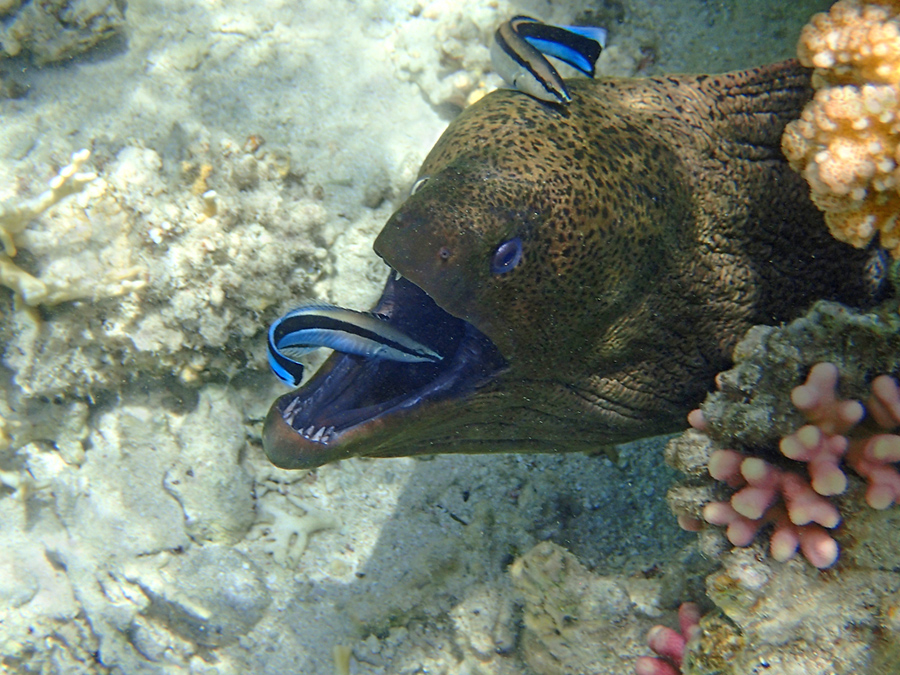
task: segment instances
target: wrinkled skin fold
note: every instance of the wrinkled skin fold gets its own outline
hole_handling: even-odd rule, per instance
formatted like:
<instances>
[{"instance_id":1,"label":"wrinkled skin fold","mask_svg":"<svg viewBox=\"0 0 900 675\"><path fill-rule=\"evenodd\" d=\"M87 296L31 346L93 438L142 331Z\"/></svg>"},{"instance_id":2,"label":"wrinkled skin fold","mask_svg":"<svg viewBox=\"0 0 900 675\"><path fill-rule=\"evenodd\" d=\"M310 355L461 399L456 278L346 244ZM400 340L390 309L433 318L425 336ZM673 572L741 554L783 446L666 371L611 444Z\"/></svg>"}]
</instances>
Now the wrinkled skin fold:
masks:
<instances>
[{"instance_id":1,"label":"wrinkled skin fold","mask_svg":"<svg viewBox=\"0 0 900 675\"><path fill-rule=\"evenodd\" d=\"M514 91L498 90L466 110L448 128L424 162L416 190L387 222L374 247L393 271L375 311L444 357L440 363L394 363L335 353L303 387L276 400L266 419L262 441L270 461L284 468L308 468L355 455L387 457L441 452L594 451L622 441L677 430L712 385L714 374L729 367L731 349L751 325L789 320L821 296L861 306L875 302L884 291L870 254L832 240L808 196L805 181L790 170L780 151L780 134L810 98L809 73L791 61L749 71L712 76L567 81L573 100L565 110ZM521 259L512 270L498 275L491 259L500 246L516 237L522 244Z\"/></svg>"}]
</instances>

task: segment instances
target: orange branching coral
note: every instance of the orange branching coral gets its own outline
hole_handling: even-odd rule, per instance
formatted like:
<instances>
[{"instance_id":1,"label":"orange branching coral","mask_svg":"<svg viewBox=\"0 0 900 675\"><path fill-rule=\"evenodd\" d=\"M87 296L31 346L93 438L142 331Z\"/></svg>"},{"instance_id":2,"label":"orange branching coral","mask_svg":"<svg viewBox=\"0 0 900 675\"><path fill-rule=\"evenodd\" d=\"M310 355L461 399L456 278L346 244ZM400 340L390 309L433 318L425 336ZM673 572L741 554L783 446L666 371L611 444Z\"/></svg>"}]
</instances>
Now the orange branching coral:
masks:
<instances>
[{"instance_id":1,"label":"orange branching coral","mask_svg":"<svg viewBox=\"0 0 900 675\"><path fill-rule=\"evenodd\" d=\"M816 68L813 81L818 90L814 99L804 110L800 119L788 125L781 145L793 168L805 176L811 187L813 200L825 214L826 223L834 236L857 247L865 247L878 232L880 243L895 258L900 258L900 121L900 2L885 0L875 3L862 0L841 0L826 14L817 14L801 33L798 54L803 65Z\"/></svg>"}]
</instances>

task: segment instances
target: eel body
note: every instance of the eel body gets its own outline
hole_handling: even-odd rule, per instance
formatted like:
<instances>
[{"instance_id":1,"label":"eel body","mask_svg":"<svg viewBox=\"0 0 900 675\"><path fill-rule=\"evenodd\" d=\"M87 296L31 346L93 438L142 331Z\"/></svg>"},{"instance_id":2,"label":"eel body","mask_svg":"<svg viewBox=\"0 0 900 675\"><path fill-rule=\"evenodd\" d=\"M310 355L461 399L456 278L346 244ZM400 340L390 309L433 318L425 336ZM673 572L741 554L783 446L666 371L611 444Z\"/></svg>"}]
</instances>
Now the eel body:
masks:
<instances>
[{"instance_id":1,"label":"eel body","mask_svg":"<svg viewBox=\"0 0 900 675\"><path fill-rule=\"evenodd\" d=\"M563 107L511 90L496 91L455 118L423 163L415 189L386 224L373 246L393 270L375 311L405 333L443 356L439 362L400 363L334 353L306 385L276 400L265 423L263 443L270 460L285 468L308 468L353 455L396 456L441 452L588 451L685 427L685 414L702 401L717 372L729 368L731 349L751 325L787 321L820 297L861 305L871 304L882 290L871 265L872 255L833 240L808 197L804 179L790 170L779 149L782 131L811 97L808 71L790 61L723 75L566 81L572 102Z\"/></svg>"}]
</instances>

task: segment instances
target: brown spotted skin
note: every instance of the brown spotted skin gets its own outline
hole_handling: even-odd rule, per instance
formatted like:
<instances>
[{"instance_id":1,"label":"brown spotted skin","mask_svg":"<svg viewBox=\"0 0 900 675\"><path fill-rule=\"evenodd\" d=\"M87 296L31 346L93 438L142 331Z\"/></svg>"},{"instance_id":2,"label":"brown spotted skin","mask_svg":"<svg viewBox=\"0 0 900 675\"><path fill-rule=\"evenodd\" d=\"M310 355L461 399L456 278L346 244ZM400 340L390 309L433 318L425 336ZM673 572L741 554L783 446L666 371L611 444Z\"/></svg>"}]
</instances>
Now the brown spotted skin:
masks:
<instances>
[{"instance_id":1,"label":"brown spotted skin","mask_svg":"<svg viewBox=\"0 0 900 675\"><path fill-rule=\"evenodd\" d=\"M574 100L564 109L509 90L496 91L462 113L439 140L420 170L429 180L389 219L374 248L395 269L425 290L443 309L472 323L494 341L511 364L507 372L467 400L421 408L397 423L387 420L368 448L363 443L352 454L395 455L429 452L509 450L580 450L682 428L686 412L698 404L712 385L715 373L728 367L733 346L753 324L789 320L822 296L861 305L871 301L875 290L862 271L871 256L833 240L809 200L804 180L790 170L780 151L780 134L810 98L809 73L792 61L749 71L722 75L566 82ZM491 256L498 245L517 235L524 242L522 263L504 276L491 274Z\"/></svg>"}]
</instances>

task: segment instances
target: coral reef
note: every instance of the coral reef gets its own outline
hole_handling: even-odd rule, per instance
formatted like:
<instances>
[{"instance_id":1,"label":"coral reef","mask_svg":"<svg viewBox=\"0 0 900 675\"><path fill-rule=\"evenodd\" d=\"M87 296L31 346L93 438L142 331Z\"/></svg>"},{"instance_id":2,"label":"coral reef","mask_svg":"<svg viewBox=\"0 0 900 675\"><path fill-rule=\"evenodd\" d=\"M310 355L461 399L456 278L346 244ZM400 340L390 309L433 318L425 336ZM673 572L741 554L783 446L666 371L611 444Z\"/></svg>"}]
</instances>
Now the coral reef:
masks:
<instances>
[{"instance_id":1,"label":"coral reef","mask_svg":"<svg viewBox=\"0 0 900 675\"><path fill-rule=\"evenodd\" d=\"M306 297L320 297L326 292L313 284L330 266L327 250L318 244L333 243L340 233L318 234L327 215L320 200L309 194L313 188L299 188L289 161L280 151L263 147L252 154L227 138L213 151L202 144L181 151L197 159L186 159L168 176L159 153L131 145L106 159L98 177L84 187L76 199L68 199L23 230L38 206L45 207L70 185L81 184L94 176L77 171L87 156L78 155L76 169L63 171L68 179L38 198L8 208L3 227L28 254L27 274L6 258L4 269L27 305L55 305L52 315L12 312L5 326L3 359L19 389L29 396L91 396L144 376L174 376L189 384L200 384L213 373L233 372L247 364L262 371L267 366L255 339L270 318ZM192 187L201 176L206 188L197 196ZM214 168L204 178L204 165ZM84 298L91 303L68 302Z\"/></svg>"},{"instance_id":2,"label":"coral reef","mask_svg":"<svg viewBox=\"0 0 900 675\"><path fill-rule=\"evenodd\" d=\"M24 53L30 54L38 64L60 61L89 50L101 42L110 38L120 32L124 26L124 3L113 0L28 0L20 4L17 0L5 0L0 6L0 17L4 17L4 22L0 27L0 55L11 57Z\"/></svg>"},{"instance_id":3,"label":"coral reef","mask_svg":"<svg viewBox=\"0 0 900 675\"><path fill-rule=\"evenodd\" d=\"M168 664L170 673L198 653L233 643L259 621L272 599L256 561L252 549L234 550L256 519L252 499L253 481L241 457L246 449L245 432L235 395L222 387L208 387L201 393L195 413L173 413L158 406L122 405L101 415L89 425L85 403L45 404L41 409L47 427L27 423L13 430L14 441L21 446L14 458L18 471L0 471L0 511L7 543L0 552L0 619L5 624L0 644L0 668L25 673L41 662L34 645L55 635L66 642L55 653L57 671L98 672L88 662L135 673L135 657ZM74 467L46 440L70 426L69 439L83 438L90 449ZM39 417L37 409L20 411L28 421ZM68 622L70 634L61 634L56 622Z\"/></svg>"},{"instance_id":4,"label":"coral reef","mask_svg":"<svg viewBox=\"0 0 900 675\"><path fill-rule=\"evenodd\" d=\"M512 591L509 575L505 575L500 582L482 583L471 590L463 601L453 608L451 614L458 647L474 662L485 664L493 662L496 668L503 658L514 652L518 636L516 629L520 614L515 595Z\"/></svg>"},{"instance_id":5,"label":"coral reef","mask_svg":"<svg viewBox=\"0 0 900 675\"><path fill-rule=\"evenodd\" d=\"M807 675L891 675L896 672L900 633L896 618L900 603L900 576L889 566L897 563L896 544L891 543L895 550L876 567L842 559L839 573L821 573L797 558L781 564L764 555L759 545L731 550L721 558L722 568L707 579L707 595L718 607L700 620L699 635L686 646L682 672L686 675L744 675L751 672L800 673ZM879 537L896 538L895 517L890 528L880 528Z\"/></svg>"},{"instance_id":6,"label":"coral reef","mask_svg":"<svg viewBox=\"0 0 900 675\"><path fill-rule=\"evenodd\" d=\"M717 389L689 419L692 428L668 443L665 459L690 477L669 491L668 500L683 527L700 531L700 549L723 566L707 578L707 595L718 608L701 619L698 639L687 642L681 672L686 675L743 674L761 664L775 672L893 674L900 642L897 621L900 509L894 507L900 455L900 394L896 381L900 372L900 324L895 301L867 314L828 302L819 302L803 317L783 327L755 327L735 349L735 368L717 376Z\"/></svg>"},{"instance_id":7,"label":"coral reef","mask_svg":"<svg viewBox=\"0 0 900 675\"><path fill-rule=\"evenodd\" d=\"M688 418L693 428L667 446L667 461L695 477L693 485L673 488L668 498L683 527L699 530L704 523L727 527L727 539L736 546L748 546L763 527L773 524L770 549L775 560L791 559L799 547L805 557L817 567L828 567L838 559L838 545L830 533L841 521L839 504L828 498L846 493L849 470L868 481L867 500L871 506L884 510L896 500L899 476L894 465L900 458L900 436L893 433L900 425L900 397L895 380L882 373L896 374L900 368L900 322L891 314L859 314L838 305L822 302L806 316L781 329L757 327L735 349L736 368L717 377L719 390ZM837 392L839 370L842 391L864 401L866 388L873 389L864 406L857 400L841 399ZM710 477L726 485L709 486ZM805 383L796 381L806 372ZM866 410L869 418L860 424Z\"/></svg>"},{"instance_id":8,"label":"coral reef","mask_svg":"<svg viewBox=\"0 0 900 675\"><path fill-rule=\"evenodd\" d=\"M168 425L170 430L176 437L181 448L176 460L167 468L163 480L163 488L176 499L184 514L184 528L191 540L203 544L208 542L234 544L242 540L256 520L258 515L254 507L253 493L254 481L249 471L242 465L241 456L246 447L245 430L239 419L233 418L220 419L219 411L239 408L232 393L222 387L211 386L201 390L194 412L183 418L173 417ZM208 445L197 440L203 439L211 428L216 429L217 445L215 454L210 453Z\"/></svg>"},{"instance_id":9,"label":"coral reef","mask_svg":"<svg viewBox=\"0 0 900 675\"><path fill-rule=\"evenodd\" d=\"M864 0L839 0L827 14L818 13L802 31L797 52L802 64L816 69L813 79L817 92L798 120L789 124L783 137L783 150L793 168L804 175L810 184L812 199L825 214L826 223L835 237L861 249L878 233L880 245L888 250L894 258L900 258L900 140L900 17L895 3Z\"/></svg>"},{"instance_id":10,"label":"coral reef","mask_svg":"<svg viewBox=\"0 0 900 675\"><path fill-rule=\"evenodd\" d=\"M134 584L132 601L142 607L128 628L133 646L152 661L165 659L166 645L159 642L160 633L164 631L177 652L179 640L203 647L218 647L232 643L251 630L260 619L271 601L271 597L261 577L261 570L248 556L228 546L210 544L189 549L185 554L174 556L163 554L149 560L132 561L124 567L122 578L129 584Z\"/></svg>"}]
</instances>

